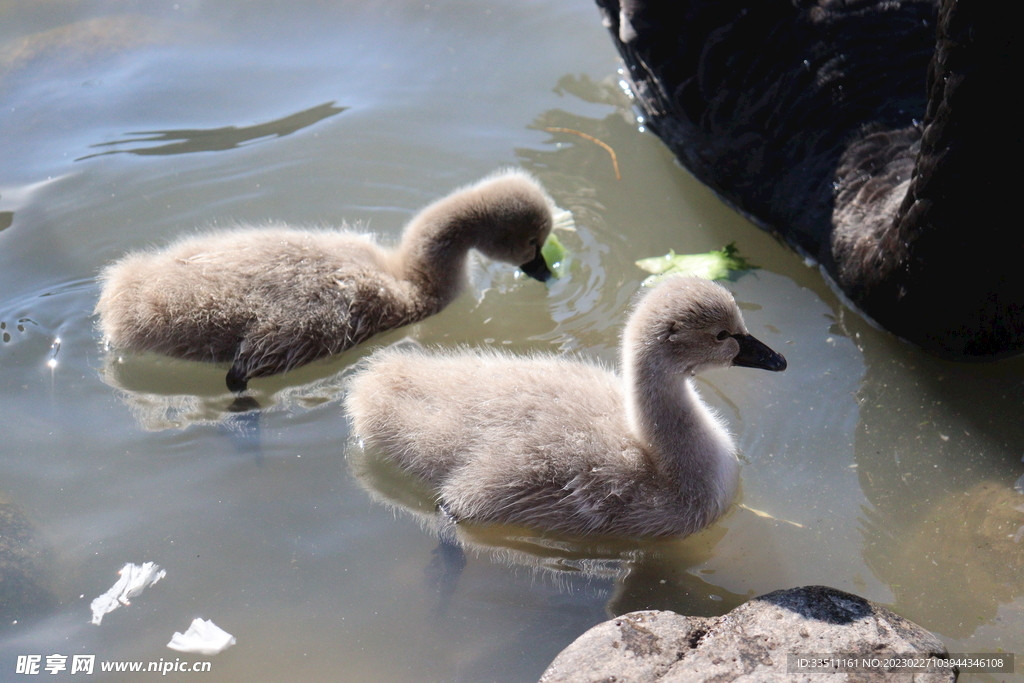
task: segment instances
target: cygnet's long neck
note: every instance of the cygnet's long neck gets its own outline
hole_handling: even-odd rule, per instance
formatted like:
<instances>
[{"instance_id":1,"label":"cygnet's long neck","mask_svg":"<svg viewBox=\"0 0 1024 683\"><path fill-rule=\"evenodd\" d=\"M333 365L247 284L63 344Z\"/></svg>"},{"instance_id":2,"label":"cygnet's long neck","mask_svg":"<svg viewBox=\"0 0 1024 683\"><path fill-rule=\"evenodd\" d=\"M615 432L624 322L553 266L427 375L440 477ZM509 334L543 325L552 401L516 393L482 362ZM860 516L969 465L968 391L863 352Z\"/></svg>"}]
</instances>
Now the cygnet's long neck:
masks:
<instances>
[{"instance_id":1,"label":"cygnet's long neck","mask_svg":"<svg viewBox=\"0 0 1024 683\"><path fill-rule=\"evenodd\" d=\"M474 216L468 211L463 198L457 194L437 201L420 212L407 227L396 255L397 269L401 276L418 290L419 302L425 313L430 314L439 311L457 297L465 285L467 253L474 243L475 233Z\"/></svg>"},{"instance_id":2,"label":"cygnet's long neck","mask_svg":"<svg viewBox=\"0 0 1024 683\"><path fill-rule=\"evenodd\" d=\"M709 519L714 519L729 505L734 495L738 479L738 465L732 441L724 427L699 397L692 384L692 371L676 358L670 357L671 349L654 341L637 340L627 328L622 361L625 386L627 415L634 434L647 450L660 477L673 482L690 505L700 505Z\"/></svg>"}]
</instances>

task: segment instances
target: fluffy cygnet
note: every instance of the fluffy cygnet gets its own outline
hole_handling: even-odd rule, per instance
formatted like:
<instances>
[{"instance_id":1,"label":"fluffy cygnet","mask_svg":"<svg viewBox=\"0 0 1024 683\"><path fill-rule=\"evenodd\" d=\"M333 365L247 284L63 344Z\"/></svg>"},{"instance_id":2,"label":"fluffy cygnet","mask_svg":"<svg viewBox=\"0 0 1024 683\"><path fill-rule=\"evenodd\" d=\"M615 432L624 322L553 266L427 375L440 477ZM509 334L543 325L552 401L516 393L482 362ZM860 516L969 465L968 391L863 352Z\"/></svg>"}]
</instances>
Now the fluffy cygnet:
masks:
<instances>
[{"instance_id":1,"label":"fluffy cygnet","mask_svg":"<svg viewBox=\"0 0 1024 683\"><path fill-rule=\"evenodd\" d=\"M345 404L360 438L394 464L433 487L440 508L457 521L509 523L576 534L610 534L640 537L692 534L715 521L727 508L735 495L739 466L733 443L722 421L700 399L690 378L704 369L736 365L782 371L787 366L784 358L748 333L733 297L719 285L698 278L678 277L667 280L643 298L627 322L622 345L622 377L593 363L548 356L518 357L501 353L464 351L436 354L418 350L388 348L374 353L355 375Z\"/></svg>"},{"instance_id":2,"label":"fluffy cygnet","mask_svg":"<svg viewBox=\"0 0 1024 683\"><path fill-rule=\"evenodd\" d=\"M505 170L459 190L421 210L406 227L400 244L394 250L380 247L372 237L342 230L306 230L284 227L244 228L184 238L162 250L129 254L101 272L102 292L96 308L103 334L113 347L134 351L151 351L186 359L232 363L226 379L230 390L243 391L249 379L285 371L346 349L379 332L417 321L440 311L456 297L465 285L467 252L473 247L490 258L520 266L527 274L544 281L550 274L539 251L552 227L554 203L533 176L518 170Z\"/></svg>"}]
</instances>

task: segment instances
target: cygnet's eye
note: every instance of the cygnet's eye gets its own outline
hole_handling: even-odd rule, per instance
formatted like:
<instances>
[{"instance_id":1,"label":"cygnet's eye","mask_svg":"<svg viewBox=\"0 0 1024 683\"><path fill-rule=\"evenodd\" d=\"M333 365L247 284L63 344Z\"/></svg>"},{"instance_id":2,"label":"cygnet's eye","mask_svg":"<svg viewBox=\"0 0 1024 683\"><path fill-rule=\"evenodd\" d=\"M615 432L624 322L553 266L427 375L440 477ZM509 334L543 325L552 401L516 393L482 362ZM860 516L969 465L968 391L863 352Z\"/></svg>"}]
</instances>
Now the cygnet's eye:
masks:
<instances>
[{"instance_id":1,"label":"cygnet's eye","mask_svg":"<svg viewBox=\"0 0 1024 683\"><path fill-rule=\"evenodd\" d=\"M716 339L719 341L723 341L729 337L730 335L728 331L726 330L722 330L717 334Z\"/></svg>"},{"instance_id":2,"label":"cygnet's eye","mask_svg":"<svg viewBox=\"0 0 1024 683\"><path fill-rule=\"evenodd\" d=\"M531 237L528 242L528 244L532 246L536 246L538 243L538 239L535 235L535 237Z\"/></svg>"}]
</instances>

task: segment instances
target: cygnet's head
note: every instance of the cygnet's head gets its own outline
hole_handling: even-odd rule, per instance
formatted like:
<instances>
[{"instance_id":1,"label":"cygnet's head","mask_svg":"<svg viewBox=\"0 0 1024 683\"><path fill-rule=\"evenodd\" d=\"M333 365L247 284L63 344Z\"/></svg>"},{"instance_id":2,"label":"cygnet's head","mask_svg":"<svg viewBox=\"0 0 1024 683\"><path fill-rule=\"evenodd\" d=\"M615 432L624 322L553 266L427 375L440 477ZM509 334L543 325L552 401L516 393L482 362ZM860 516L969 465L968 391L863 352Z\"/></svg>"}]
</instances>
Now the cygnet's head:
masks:
<instances>
[{"instance_id":1,"label":"cygnet's head","mask_svg":"<svg viewBox=\"0 0 1024 683\"><path fill-rule=\"evenodd\" d=\"M624 336L624 350L635 355L651 354L652 359L662 360L674 370L693 374L712 367L744 366L776 371L786 370L787 364L785 358L749 334L739 309L730 293L723 287L711 281L694 277L675 276L665 280L642 299L629 321Z\"/></svg>"},{"instance_id":2,"label":"cygnet's head","mask_svg":"<svg viewBox=\"0 0 1024 683\"><path fill-rule=\"evenodd\" d=\"M489 258L518 266L528 275L544 282L552 276L540 251L552 228L555 204L536 179L527 172L516 169L508 169L487 177L471 187L466 200L475 203L474 220L479 225L474 246Z\"/></svg>"}]
</instances>

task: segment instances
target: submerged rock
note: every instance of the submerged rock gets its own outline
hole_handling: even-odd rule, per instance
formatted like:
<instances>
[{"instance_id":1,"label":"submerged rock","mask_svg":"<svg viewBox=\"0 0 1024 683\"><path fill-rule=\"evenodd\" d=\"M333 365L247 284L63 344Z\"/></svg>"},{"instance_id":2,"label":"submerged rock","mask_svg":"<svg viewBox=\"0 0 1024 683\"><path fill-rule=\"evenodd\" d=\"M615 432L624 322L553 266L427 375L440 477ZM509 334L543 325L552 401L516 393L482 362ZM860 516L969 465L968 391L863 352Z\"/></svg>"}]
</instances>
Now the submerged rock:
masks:
<instances>
[{"instance_id":1,"label":"submerged rock","mask_svg":"<svg viewBox=\"0 0 1024 683\"><path fill-rule=\"evenodd\" d=\"M48 562L43 549L37 540L34 528L18 507L0 498L0 629L44 612L57 602L50 588Z\"/></svg>"},{"instance_id":2,"label":"submerged rock","mask_svg":"<svg viewBox=\"0 0 1024 683\"><path fill-rule=\"evenodd\" d=\"M854 654L877 656L886 653L941 655L947 653L941 642L928 631L882 607L857 596L819 585L773 592L749 601L721 617L687 617L664 611L642 611L630 613L595 626L562 651L543 674L539 683L593 683L739 681L747 682L776 680L788 683L822 683L821 672L787 673L788 654L823 655ZM957 675L950 669L921 673L892 673L864 669L830 674L829 682L878 680L882 681L953 682Z\"/></svg>"}]
</instances>

